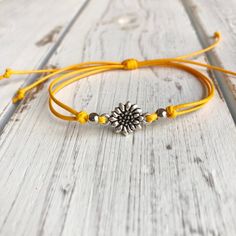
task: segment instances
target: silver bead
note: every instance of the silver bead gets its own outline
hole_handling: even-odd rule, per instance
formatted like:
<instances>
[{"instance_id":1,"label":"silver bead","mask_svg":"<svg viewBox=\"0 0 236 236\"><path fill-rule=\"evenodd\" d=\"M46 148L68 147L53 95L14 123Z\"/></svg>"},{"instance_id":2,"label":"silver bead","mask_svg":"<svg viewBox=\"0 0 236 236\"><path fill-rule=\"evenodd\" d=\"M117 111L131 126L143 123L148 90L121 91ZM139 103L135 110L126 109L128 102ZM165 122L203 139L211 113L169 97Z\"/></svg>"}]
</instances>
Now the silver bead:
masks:
<instances>
[{"instance_id":1,"label":"silver bead","mask_svg":"<svg viewBox=\"0 0 236 236\"><path fill-rule=\"evenodd\" d=\"M90 113L89 116L89 122L94 123L98 123L98 119L99 115L96 113Z\"/></svg>"},{"instance_id":2,"label":"silver bead","mask_svg":"<svg viewBox=\"0 0 236 236\"><path fill-rule=\"evenodd\" d=\"M158 116L158 117L162 118L166 118L167 116L167 111L163 108L159 108L156 112L156 113Z\"/></svg>"}]
</instances>

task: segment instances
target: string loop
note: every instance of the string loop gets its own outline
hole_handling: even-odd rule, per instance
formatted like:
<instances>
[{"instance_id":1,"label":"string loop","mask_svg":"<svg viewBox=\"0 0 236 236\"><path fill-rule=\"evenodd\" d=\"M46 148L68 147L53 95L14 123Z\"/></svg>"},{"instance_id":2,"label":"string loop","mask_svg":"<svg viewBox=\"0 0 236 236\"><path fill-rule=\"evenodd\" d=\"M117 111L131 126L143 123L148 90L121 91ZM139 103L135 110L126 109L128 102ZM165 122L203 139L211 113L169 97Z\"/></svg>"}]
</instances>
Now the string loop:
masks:
<instances>
[{"instance_id":1,"label":"string loop","mask_svg":"<svg viewBox=\"0 0 236 236\"><path fill-rule=\"evenodd\" d=\"M76 115L76 119L79 123L84 124L88 122L89 116L87 112L83 111L82 111L77 114Z\"/></svg>"},{"instance_id":2,"label":"string loop","mask_svg":"<svg viewBox=\"0 0 236 236\"><path fill-rule=\"evenodd\" d=\"M78 111L58 100L55 95L65 87L79 80L89 76L108 71L117 70L132 70L143 67L160 66L172 67L173 68L185 71L196 77L201 82L205 88L207 93L206 97L197 101L175 105L171 105L166 108L168 118L174 118L180 115L192 112L199 109L212 99L214 95L214 85L210 79L201 72L189 65L197 66L219 71L231 75L236 76L236 72L231 71L208 64L206 64L187 59L196 56L200 55L211 50L217 46L221 40L221 36L220 32L215 32L214 37L216 41L206 48L178 57L139 61L133 58L125 60L121 63L117 62L104 61L92 62L86 62L62 68L45 69L25 71L14 71L8 68L0 78L8 78L14 74L30 74L37 73L39 74L48 73L38 80L31 84L18 90L17 94L13 99L13 104L23 99L27 92L48 80L54 78L49 87L49 108L54 115L64 120L73 121L77 121L84 125L88 121L89 117L88 113L84 111ZM60 113L54 108L54 104L59 106L71 115L65 115ZM146 117L148 122L152 122L159 117L154 113ZM105 124L108 118L101 116L99 118L99 124Z\"/></svg>"},{"instance_id":3,"label":"string loop","mask_svg":"<svg viewBox=\"0 0 236 236\"><path fill-rule=\"evenodd\" d=\"M123 65L125 70L133 70L138 68L139 67L138 62L137 60L132 58L133 59L128 59L124 60L121 64Z\"/></svg>"},{"instance_id":4,"label":"string loop","mask_svg":"<svg viewBox=\"0 0 236 236\"><path fill-rule=\"evenodd\" d=\"M146 116L146 120L148 123L152 123L154 121L158 119L158 115L155 113L151 114L150 114Z\"/></svg>"},{"instance_id":5,"label":"string loop","mask_svg":"<svg viewBox=\"0 0 236 236\"><path fill-rule=\"evenodd\" d=\"M13 70L9 68L6 69L4 74L0 76L0 79L9 78L10 78L13 73Z\"/></svg>"},{"instance_id":6,"label":"string loop","mask_svg":"<svg viewBox=\"0 0 236 236\"><path fill-rule=\"evenodd\" d=\"M175 118L177 116L177 112L175 108L173 108L175 107L171 105L166 108L167 114L168 117L171 118Z\"/></svg>"},{"instance_id":7,"label":"string loop","mask_svg":"<svg viewBox=\"0 0 236 236\"><path fill-rule=\"evenodd\" d=\"M16 95L15 94L15 98L14 96L12 100L13 102L14 103L15 103L21 100L25 97L26 93L26 90L24 88L20 88L22 89L19 89Z\"/></svg>"}]
</instances>

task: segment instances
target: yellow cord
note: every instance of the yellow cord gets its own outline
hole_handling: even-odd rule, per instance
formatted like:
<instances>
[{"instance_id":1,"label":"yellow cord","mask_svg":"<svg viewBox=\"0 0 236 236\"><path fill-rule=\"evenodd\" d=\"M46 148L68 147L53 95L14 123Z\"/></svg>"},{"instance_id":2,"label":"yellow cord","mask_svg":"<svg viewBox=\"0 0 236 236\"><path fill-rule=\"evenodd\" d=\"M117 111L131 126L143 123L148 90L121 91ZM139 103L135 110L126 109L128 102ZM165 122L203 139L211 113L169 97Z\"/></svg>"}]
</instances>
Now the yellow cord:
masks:
<instances>
[{"instance_id":1,"label":"yellow cord","mask_svg":"<svg viewBox=\"0 0 236 236\"><path fill-rule=\"evenodd\" d=\"M186 58L194 57L209 51L217 46L221 40L221 34L218 32L214 33L215 42L207 48L185 55L174 58L155 59L155 60L138 61L135 59L127 59L120 63L107 61L87 62L73 65L63 68L22 71L16 71L8 68L2 76L0 76L0 79L9 78L15 74L31 74L36 73L41 74L46 73L48 74L35 82L23 88L19 89L13 100L13 104L23 99L28 91L54 77L54 79L49 86L49 108L54 115L64 120L73 121L77 121L83 124L89 120L89 116L87 112L83 111L78 111L60 101L55 97L56 93L65 87L74 82L89 76L108 71L117 70L134 70L142 67L161 66L171 67L188 72L197 78L204 86L207 92L207 96L201 100L177 105L171 105L166 108L168 117L173 118L199 109L207 103L214 95L214 86L211 80L201 72L187 65L188 64L203 67L236 76L236 72L230 71L219 67L190 60ZM68 112L73 115L63 115L54 109L53 102ZM158 119L157 113L154 113L146 116L146 121L150 123ZM104 116L99 116L98 123L105 124L108 119Z\"/></svg>"}]
</instances>

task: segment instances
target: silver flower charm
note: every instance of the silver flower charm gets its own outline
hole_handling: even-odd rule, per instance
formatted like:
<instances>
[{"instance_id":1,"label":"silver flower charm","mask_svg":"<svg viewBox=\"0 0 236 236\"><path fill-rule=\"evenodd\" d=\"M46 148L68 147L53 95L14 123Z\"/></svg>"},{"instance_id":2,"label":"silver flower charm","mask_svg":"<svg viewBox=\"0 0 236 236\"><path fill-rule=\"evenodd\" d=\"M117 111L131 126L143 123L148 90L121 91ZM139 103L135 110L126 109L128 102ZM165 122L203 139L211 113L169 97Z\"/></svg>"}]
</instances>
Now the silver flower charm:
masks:
<instances>
[{"instance_id":1,"label":"silver flower charm","mask_svg":"<svg viewBox=\"0 0 236 236\"><path fill-rule=\"evenodd\" d=\"M141 129L144 118L142 114L142 110L135 104L130 104L132 103L128 102L125 104L120 103L119 105L120 106L115 108L110 117L109 120L111 122L111 126L115 128L115 132L117 133L121 133L125 135L131 133L137 129Z\"/></svg>"}]
</instances>

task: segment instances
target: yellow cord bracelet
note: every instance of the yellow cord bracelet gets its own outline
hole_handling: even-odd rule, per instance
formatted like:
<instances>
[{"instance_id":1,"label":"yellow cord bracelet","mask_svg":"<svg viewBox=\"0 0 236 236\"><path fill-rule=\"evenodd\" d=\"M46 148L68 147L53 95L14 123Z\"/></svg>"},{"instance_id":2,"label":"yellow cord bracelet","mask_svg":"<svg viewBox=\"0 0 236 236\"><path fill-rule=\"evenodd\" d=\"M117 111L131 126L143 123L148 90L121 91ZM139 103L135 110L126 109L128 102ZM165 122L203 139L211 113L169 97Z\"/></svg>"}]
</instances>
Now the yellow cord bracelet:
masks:
<instances>
[{"instance_id":1,"label":"yellow cord bracelet","mask_svg":"<svg viewBox=\"0 0 236 236\"><path fill-rule=\"evenodd\" d=\"M221 40L221 34L217 31L214 35L215 41L213 44L206 48L189 54L174 58L168 58L142 61L138 61L135 59L127 59L120 63L107 61L87 62L73 65L63 68L49 69L22 71L18 71L7 69L0 79L9 78L15 74L29 74L38 73L38 74L47 73L48 74L35 82L25 87L19 89L13 100L13 104L23 99L28 91L34 88L49 79L54 78L49 87L49 108L54 115L61 119L69 121L77 121L81 124L85 124L89 121L92 123L97 123L103 125L109 124L114 128L116 132L126 135L140 128L144 125L155 121L162 117L174 118L180 115L192 112L201 108L214 96L214 86L211 80L201 72L187 65L188 64L203 67L210 69L219 71L227 74L236 75L236 73L222 68L190 60L185 59L202 54L216 47ZM160 108L151 114L145 113L135 104L128 102L124 104L120 103L110 114L87 113L86 111L78 111L58 100L55 96L60 90L72 83L89 76L108 71L117 70L132 70L144 67L149 67L151 66L162 66L171 67L188 72L197 78L205 88L207 93L206 97L200 100L192 102L176 105L171 105L165 108ZM55 110L53 106L54 102L56 104L69 113L71 115L64 115Z\"/></svg>"}]
</instances>

